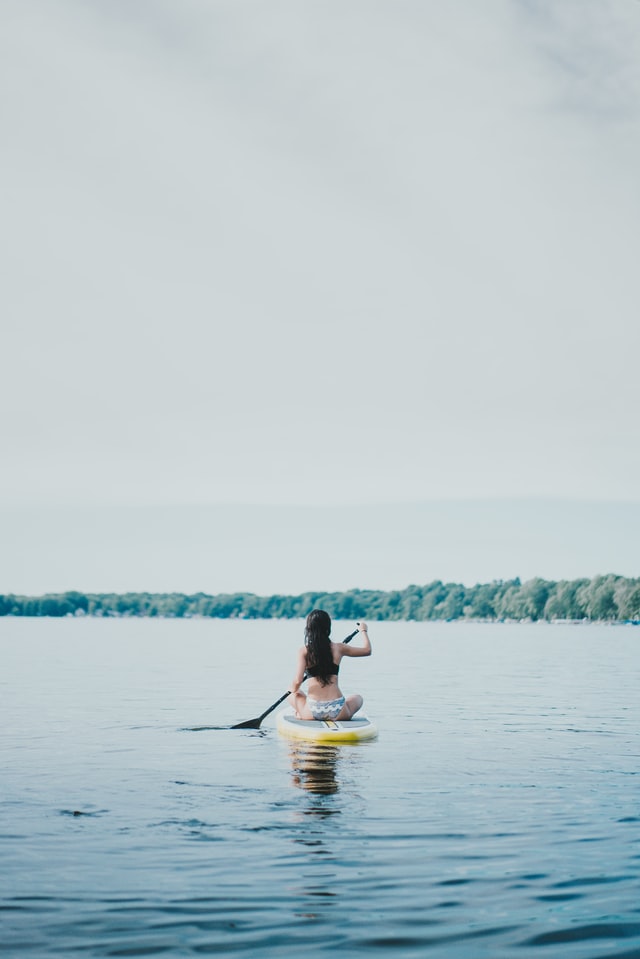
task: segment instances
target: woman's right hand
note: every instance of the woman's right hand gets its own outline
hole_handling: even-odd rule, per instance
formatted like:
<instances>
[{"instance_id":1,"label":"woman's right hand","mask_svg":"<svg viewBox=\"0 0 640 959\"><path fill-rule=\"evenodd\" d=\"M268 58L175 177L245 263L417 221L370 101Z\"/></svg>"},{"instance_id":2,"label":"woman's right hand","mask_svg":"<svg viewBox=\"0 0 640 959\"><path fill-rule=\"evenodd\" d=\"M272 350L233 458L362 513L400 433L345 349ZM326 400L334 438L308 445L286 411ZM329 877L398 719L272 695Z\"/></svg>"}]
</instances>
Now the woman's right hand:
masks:
<instances>
[{"instance_id":1,"label":"woman's right hand","mask_svg":"<svg viewBox=\"0 0 640 959\"><path fill-rule=\"evenodd\" d=\"M361 621L357 624L358 626L358 631L362 633L362 632L366 633L367 631L367 623L363 621Z\"/></svg>"}]
</instances>

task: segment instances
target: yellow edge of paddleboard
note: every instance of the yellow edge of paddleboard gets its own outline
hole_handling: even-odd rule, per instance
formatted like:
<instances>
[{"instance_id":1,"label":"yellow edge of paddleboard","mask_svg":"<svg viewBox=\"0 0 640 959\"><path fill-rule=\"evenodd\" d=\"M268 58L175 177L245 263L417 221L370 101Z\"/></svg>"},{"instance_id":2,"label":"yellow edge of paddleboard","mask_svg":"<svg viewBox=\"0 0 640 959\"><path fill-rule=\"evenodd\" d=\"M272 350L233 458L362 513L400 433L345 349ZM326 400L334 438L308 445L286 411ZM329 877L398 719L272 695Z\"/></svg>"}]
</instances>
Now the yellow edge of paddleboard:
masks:
<instances>
[{"instance_id":1,"label":"yellow edge of paddleboard","mask_svg":"<svg viewBox=\"0 0 640 959\"><path fill-rule=\"evenodd\" d=\"M376 738L378 734L378 730L374 723L364 717L357 717L353 720L343 721L310 721L296 719L293 710L287 709L280 713L277 718L277 728L280 734L291 739L333 744L346 743L355 743Z\"/></svg>"}]
</instances>

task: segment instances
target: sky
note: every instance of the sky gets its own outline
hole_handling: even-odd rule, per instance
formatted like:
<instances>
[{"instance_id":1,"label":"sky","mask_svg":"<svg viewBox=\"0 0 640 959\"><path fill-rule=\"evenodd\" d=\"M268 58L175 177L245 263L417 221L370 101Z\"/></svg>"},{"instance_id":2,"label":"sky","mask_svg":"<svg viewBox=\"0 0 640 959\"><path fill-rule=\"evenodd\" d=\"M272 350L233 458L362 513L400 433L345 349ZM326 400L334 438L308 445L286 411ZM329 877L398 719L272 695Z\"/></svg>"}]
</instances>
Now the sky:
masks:
<instances>
[{"instance_id":1,"label":"sky","mask_svg":"<svg viewBox=\"0 0 640 959\"><path fill-rule=\"evenodd\" d=\"M65 588L295 589L399 586L441 576L460 579L611 572L640 576L631 547L640 503L639 381L640 87L640 4L632 0L455 0L271 0L4 0L0 13L1 123L3 146L0 307L2 319L0 518L0 591L36 592ZM527 521L517 544L509 534L514 500ZM406 538L394 542L390 517L395 514ZM494 515L493 536L484 527L487 508ZM197 549L186 530L199 528Z\"/></svg>"}]
</instances>

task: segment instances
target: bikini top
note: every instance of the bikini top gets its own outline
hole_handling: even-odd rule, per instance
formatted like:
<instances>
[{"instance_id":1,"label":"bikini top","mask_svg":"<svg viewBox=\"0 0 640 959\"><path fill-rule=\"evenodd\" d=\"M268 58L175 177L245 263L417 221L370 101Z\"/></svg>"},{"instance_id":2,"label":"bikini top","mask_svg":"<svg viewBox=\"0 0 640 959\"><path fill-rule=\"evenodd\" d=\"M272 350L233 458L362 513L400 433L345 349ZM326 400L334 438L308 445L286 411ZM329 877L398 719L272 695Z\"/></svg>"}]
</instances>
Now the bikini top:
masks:
<instances>
[{"instance_id":1,"label":"bikini top","mask_svg":"<svg viewBox=\"0 0 640 959\"><path fill-rule=\"evenodd\" d=\"M319 675L319 667L308 667L306 671L307 675L312 678L317 678ZM333 663L329 673L337 676L339 673L339 664Z\"/></svg>"}]
</instances>

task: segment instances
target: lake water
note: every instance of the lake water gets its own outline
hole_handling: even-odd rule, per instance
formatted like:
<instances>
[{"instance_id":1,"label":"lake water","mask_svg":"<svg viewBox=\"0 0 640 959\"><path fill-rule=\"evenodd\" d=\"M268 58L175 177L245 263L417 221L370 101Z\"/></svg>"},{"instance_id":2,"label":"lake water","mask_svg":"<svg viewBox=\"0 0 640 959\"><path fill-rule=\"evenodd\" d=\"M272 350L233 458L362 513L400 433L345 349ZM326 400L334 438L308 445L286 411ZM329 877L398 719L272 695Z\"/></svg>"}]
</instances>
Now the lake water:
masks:
<instances>
[{"instance_id":1,"label":"lake water","mask_svg":"<svg viewBox=\"0 0 640 959\"><path fill-rule=\"evenodd\" d=\"M633 627L371 623L372 658L343 662L342 690L363 692L365 710L381 727L378 741L354 746L316 747L289 743L276 734L273 713L258 732L219 728L257 716L288 687L302 633L301 622L1 619L0 624L0 951L11 957L199 956L278 957L393 956L626 959L640 958L640 630ZM336 623L334 637L348 634L353 624Z\"/></svg>"}]
</instances>

